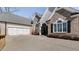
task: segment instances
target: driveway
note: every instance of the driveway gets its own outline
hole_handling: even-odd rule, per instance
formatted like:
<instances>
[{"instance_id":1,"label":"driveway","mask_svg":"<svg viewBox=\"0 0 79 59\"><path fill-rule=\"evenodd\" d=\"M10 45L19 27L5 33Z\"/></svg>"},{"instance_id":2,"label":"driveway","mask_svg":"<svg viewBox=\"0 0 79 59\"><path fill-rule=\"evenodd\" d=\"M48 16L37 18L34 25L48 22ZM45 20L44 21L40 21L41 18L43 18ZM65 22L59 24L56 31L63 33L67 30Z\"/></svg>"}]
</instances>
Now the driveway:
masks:
<instances>
[{"instance_id":1,"label":"driveway","mask_svg":"<svg viewBox=\"0 0 79 59\"><path fill-rule=\"evenodd\" d=\"M62 39L50 38L49 38L45 36L36 36L32 35L28 35L26 36L7 36L6 39L6 45L3 49L3 51L79 51L79 41L75 41Z\"/></svg>"}]
</instances>

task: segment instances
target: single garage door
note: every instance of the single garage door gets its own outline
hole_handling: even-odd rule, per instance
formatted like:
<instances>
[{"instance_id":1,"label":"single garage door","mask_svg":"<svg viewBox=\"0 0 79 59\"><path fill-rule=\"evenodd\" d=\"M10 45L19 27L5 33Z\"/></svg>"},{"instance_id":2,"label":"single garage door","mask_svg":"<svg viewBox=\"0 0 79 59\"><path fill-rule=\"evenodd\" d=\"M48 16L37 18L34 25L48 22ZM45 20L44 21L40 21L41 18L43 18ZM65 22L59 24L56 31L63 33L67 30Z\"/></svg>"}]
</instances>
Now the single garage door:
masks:
<instances>
[{"instance_id":1,"label":"single garage door","mask_svg":"<svg viewBox=\"0 0 79 59\"><path fill-rule=\"evenodd\" d=\"M26 26L16 26L18 25L14 26L9 25L7 28L7 34L10 35L29 35L30 33L30 28Z\"/></svg>"}]
</instances>

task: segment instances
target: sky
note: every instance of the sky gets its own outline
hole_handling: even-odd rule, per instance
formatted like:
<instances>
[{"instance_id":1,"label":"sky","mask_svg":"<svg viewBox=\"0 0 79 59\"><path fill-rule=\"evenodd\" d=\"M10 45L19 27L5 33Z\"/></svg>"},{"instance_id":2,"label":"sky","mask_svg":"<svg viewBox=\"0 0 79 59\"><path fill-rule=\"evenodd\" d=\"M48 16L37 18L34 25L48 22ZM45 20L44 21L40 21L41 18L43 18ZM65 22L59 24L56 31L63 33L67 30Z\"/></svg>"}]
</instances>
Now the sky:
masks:
<instances>
[{"instance_id":1,"label":"sky","mask_svg":"<svg viewBox=\"0 0 79 59\"><path fill-rule=\"evenodd\" d=\"M18 15L29 18L30 20L32 16L35 12L41 13L39 14L43 14L45 12L46 8L47 7L19 7L15 8L18 9L14 12L12 13Z\"/></svg>"},{"instance_id":2,"label":"sky","mask_svg":"<svg viewBox=\"0 0 79 59\"><path fill-rule=\"evenodd\" d=\"M31 19L33 14L36 12L41 13L39 14L43 14L45 12L46 8L47 7L16 7L16 11L15 11L12 13L20 16L26 17L30 19ZM74 8L78 10L79 10L79 7L72 7Z\"/></svg>"}]
</instances>

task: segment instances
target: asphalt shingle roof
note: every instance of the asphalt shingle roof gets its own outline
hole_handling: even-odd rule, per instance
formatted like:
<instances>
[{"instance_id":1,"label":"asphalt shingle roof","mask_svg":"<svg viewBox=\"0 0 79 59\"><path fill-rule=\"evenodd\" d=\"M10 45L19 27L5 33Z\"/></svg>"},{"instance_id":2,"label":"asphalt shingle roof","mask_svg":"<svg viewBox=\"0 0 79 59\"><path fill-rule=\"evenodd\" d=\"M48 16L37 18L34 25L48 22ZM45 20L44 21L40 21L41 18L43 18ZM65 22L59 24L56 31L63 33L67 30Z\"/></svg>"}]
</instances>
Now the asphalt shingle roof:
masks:
<instances>
[{"instance_id":1,"label":"asphalt shingle roof","mask_svg":"<svg viewBox=\"0 0 79 59\"><path fill-rule=\"evenodd\" d=\"M0 21L5 22L13 23L26 25L31 25L31 23L30 19L20 16L10 13L1 13L0 16Z\"/></svg>"}]
</instances>

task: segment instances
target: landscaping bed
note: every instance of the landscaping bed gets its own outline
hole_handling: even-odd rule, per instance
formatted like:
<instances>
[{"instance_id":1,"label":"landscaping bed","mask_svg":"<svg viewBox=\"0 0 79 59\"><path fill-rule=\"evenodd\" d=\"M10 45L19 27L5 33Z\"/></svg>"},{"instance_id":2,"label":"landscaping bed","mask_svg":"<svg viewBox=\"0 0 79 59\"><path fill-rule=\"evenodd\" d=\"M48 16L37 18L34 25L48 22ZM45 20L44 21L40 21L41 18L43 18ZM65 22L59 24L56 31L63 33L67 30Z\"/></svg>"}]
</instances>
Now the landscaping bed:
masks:
<instances>
[{"instance_id":1,"label":"landscaping bed","mask_svg":"<svg viewBox=\"0 0 79 59\"><path fill-rule=\"evenodd\" d=\"M79 41L79 35L72 34L60 33L55 33L47 35L48 37L55 38L65 39L70 40L74 40Z\"/></svg>"}]
</instances>

